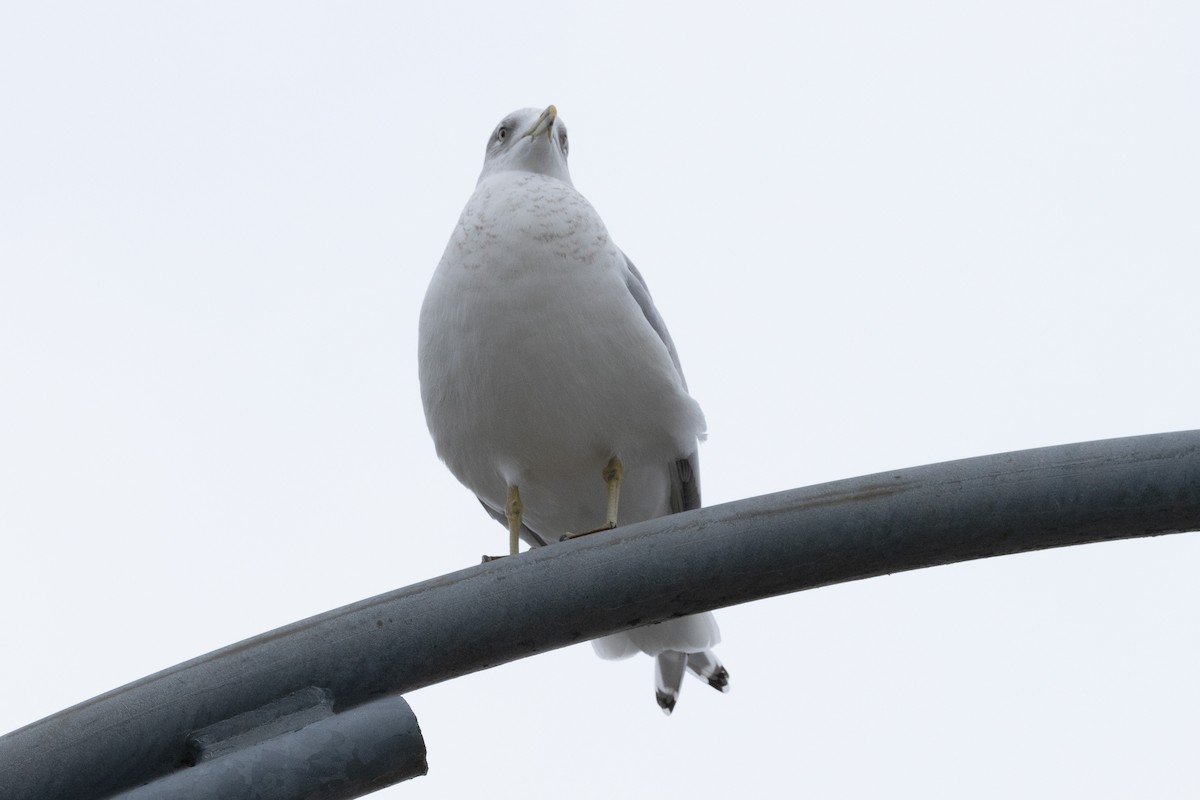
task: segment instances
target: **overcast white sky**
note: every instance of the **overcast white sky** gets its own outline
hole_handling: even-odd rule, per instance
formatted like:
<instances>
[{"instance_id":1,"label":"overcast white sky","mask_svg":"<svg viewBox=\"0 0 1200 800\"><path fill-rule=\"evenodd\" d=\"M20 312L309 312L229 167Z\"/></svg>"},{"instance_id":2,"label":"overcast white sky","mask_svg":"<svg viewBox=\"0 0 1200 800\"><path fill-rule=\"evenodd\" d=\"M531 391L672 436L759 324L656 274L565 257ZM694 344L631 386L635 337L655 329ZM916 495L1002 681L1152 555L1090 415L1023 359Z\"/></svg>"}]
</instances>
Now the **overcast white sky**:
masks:
<instances>
[{"instance_id":1,"label":"overcast white sky","mask_svg":"<svg viewBox=\"0 0 1200 800\"><path fill-rule=\"evenodd\" d=\"M416 384L416 317L427 282L477 177L488 132L511 109L555 103L572 130L572 176L650 283L710 426L701 454L706 502L713 503L898 467L1058 443L1200 427L1197 304L1200 262L1200 7L1193 3L1008 3L604 4L200 3L6 3L0 14L0 591L4 634L0 730L6 731L186 659L313 614L475 563L506 536L435 458ZM724 697L691 680L669 720L654 705L649 659L608 664L581 645L410 694L429 746L430 774L376 797L759 796L790 790L808 797L1194 797L1200 692L1200 535L1183 535L962 564L808 592L719 612L733 692Z\"/></svg>"}]
</instances>

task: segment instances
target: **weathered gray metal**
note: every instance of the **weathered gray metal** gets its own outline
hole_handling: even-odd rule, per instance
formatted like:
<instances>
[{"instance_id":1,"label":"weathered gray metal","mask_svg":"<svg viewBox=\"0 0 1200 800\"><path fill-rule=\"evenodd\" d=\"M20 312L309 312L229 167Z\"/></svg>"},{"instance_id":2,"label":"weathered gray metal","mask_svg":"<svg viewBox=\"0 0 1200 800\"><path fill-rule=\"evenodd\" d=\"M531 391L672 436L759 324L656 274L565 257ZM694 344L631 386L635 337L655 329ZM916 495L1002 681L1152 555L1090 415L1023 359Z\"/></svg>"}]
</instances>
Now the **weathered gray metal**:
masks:
<instances>
[{"instance_id":1,"label":"weathered gray metal","mask_svg":"<svg viewBox=\"0 0 1200 800\"><path fill-rule=\"evenodd\" d=\"M759 497L620 528L456 572L338 609L201 657L82 704L0 738L0 798L100 798L178 770L189 754L188 739L202 729L313 686L329 693L338 711L512 660L640 624L785 593L916 568L1053 547L1200 529L1200 430L1058 446L905 469Z\"/></svg>"},{"instance_id":2,"label":"weathered gray metal","mask_svg":"<svg viewBox=\"0 0 1200 800\"><path fill-rule=\"evenodd\" d=\"M189 741L198 760L192 768L180 769L149 784L115 796L121 800L199 800L204 797L225 800L272 800L304 798L335 800L357 797L427 772L424 743L415 717L403 697L387 697L334 715L328 693L314 689L287 697L285 701L307 694L318 694L320 701L297 708L278 708L279 704L240 716L252 719L225 721Z\"/></svg>"}]
</instances>

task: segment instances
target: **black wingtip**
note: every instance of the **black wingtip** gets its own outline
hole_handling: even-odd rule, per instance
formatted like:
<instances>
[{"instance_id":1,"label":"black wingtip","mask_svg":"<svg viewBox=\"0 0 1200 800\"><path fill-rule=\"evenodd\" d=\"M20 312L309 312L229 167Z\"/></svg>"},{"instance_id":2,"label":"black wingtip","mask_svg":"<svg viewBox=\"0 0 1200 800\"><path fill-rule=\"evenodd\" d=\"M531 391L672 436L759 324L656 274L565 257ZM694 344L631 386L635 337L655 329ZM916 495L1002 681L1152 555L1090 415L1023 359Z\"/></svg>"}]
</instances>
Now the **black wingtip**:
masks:
<instances>
[{"instance_id":1,"label":"black wingtip","mask_svg":"<svg viewBox=\"0 0 1200 800\"><path fill-rule=\"evenodd\" d=\"M729 672L721 665L713 674L707 678L708 685L724 693L729 693Z\"/></svg>"},{"instance_id":2,"label":"black wingtip","mask_svg":"<svg viewBox=\"0 0 1200 800\"><path fill-rule=\"evenodd\" d=\"M672 712L676 704L676 697L661 691L656 691L656 699L657 703L664 713L669 716Z\"/></svg>"}]
</instances>

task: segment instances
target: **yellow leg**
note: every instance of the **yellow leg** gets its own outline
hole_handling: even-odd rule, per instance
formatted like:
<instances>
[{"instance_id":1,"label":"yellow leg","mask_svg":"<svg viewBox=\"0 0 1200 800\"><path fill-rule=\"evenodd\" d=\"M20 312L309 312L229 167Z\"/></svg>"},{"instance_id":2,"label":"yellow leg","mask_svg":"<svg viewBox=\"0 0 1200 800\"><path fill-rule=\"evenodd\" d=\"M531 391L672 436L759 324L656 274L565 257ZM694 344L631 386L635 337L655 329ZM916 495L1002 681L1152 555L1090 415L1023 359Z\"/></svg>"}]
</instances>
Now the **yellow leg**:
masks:
<instances>
[{"instance_id":1,"label":"yellow leg","mask_svg":"<svg viewBox=\"0 0 1200 800\"><path fill-rule=\"evenodd\" d=\"M606 465L602 473L604 479L608 487L607 524L608 528L616 527L617 523L619 497L621 485L623 478L623 465L618 457L613 456Z\"/></svg>"},{"instance_id":2,"label":"yellow leg","mask_svg":"<svg viewBox=\"0 0 1200 800\"><path fill-rule=\"evenodd\" d=\"M624 470L623 465L618 457L612 456L601 473L608 488L607 519L605 525L596 529L579 533L567 532L560 537L560 541L564 541L594 533L615 528L617 523L620 488L622 483Z\"/></svg>"},{"instance_id":3,"label":"yellow leg","mask_svg":"<svg viewBox=\"0 0 1200 800\"><path fill-rule=\"evenodd\" d=\"M509 537L510 555L517 555L519 550L519 536L522 525L522 519L523 507L517 485L508 486L505 513L509 528Z\"/></svg>"}]
</instances>

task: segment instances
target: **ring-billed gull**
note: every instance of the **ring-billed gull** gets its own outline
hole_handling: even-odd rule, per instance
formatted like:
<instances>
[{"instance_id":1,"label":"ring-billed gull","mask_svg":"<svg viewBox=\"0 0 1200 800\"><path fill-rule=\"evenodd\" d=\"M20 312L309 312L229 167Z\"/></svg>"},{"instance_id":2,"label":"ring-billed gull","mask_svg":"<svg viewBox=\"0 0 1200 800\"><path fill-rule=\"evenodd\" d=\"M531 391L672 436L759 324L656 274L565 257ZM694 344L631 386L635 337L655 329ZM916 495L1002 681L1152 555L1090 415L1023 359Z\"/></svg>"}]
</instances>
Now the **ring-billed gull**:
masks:
<instances>
[{"instance_id":1,"label":"ring-billed gull","mask_svg":"<svg viewBox=\"0 0 1200 800\"><path fill-rule=\"evenodd\" d=\"M612 241L598 213L573 186L567 166L568 138L566 127L553 104L544 110L523 109L506 116L490 134L481 176L430 283L420 315L419 368L423 406L437 452L457 478L478 496L487 512L509 528L510 555L518 552L518 537L535 547L557 541L566 534L628 523L700 507L697 445L705 430L704 414L689 394L675 346L638 270ZM728 691L728 674L711 650L720 637L713 615L705 612L595 639L595 649L604 658L624 658L641 651L656 658L656 699L667 714L674 708L686 669L721 691Z\"/></svg>"}]
</instances>

